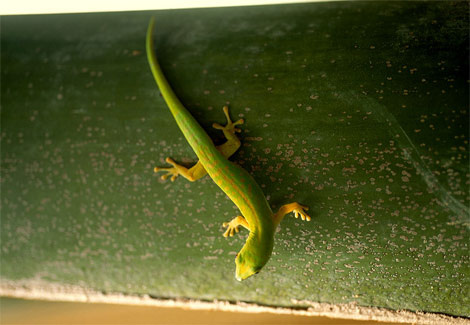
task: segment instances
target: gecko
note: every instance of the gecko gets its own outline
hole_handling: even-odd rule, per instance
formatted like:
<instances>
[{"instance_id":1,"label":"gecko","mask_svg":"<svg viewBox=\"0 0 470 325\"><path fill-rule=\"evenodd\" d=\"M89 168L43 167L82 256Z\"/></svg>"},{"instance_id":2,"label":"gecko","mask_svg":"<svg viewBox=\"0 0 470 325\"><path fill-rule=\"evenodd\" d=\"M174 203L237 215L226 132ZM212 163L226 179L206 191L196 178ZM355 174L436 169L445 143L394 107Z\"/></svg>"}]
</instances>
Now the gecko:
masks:
<instances>
[{"instance_id":1,"label":"gecko","mask_svg":"<svg viewBox=\"0 0 470 325\"><path fill-rule=\"evenodd\" d=\"M178 164L168 156L165 161L172 167L155 167L154 172L166 172L160 177L164 180L169 178L172 182L180 175L192 182L199 179L207 174L215 182L237 207L242 214L221 225L227 230L223 233L224 237L230 237L239 232L239 226L246 228L249 232L246 242L236 256L235 261L236 266L235 277L238 281L242 281L259 272L266 264L270 258L273 250L274 237L277 227L286 215L292 212L297 219L300 215L302 220L310 221L311 217L306 212L309 208L296 202L282 205L277 212L273 212L261 188L251 175L245 169L227 159L240 148L241 142L237 135L241 130L236 127L244 123L242 119L232 122L227 105L222 108L227 121L225 127L214 122L213 127L223 132L226 142L220 145L216 146L205 131L179 100L164 75L156 56L153 38L153 32L155 28L155 19L151 18L148 27L146 37L146 52L151 71L163 98L167 105L180 130L198 158L198 161L190 169Z\"/></svg>"}]
</instances>

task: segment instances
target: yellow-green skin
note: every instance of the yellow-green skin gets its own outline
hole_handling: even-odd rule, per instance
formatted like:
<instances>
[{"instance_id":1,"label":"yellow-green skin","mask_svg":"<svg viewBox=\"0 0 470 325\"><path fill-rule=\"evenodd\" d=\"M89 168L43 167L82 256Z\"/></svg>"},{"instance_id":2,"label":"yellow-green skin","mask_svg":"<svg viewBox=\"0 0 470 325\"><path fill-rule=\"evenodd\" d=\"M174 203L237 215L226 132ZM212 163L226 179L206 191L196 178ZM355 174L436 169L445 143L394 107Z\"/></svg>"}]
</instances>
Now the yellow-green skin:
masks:
<instances>
[{"instance_id":1,"label":"yellow-green skin","mask_svg":"<svg viewBox=\"0 0 470 325\"><path fill-rule=\"evenodd\" d=\"M146 45L148 60L154 77L163 97L167 104L178 126L199 159L199 161L212 179L227 195L239 209L249 226L250 233L248 239L236 258L236 278L241 281L258 272L268 261L272 253L275 230L282 217L273 213L259 185L247 171L228 160L216 147L205 131L181 103L174 93L164 75L156 58L153 41L154 19L152 18L148 27ZM290 211L298 212L290 208Z\"/></svg>"}]
</instances>

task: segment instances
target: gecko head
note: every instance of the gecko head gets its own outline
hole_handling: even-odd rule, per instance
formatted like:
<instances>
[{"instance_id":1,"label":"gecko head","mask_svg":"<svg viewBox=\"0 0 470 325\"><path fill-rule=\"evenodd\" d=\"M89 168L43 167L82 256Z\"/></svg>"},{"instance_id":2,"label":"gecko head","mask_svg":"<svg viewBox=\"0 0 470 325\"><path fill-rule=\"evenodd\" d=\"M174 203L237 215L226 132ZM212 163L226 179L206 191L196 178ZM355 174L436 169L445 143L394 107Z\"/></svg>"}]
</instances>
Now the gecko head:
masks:
<instances>
[{"instance_id":1,"label":"gecko head","mask_svg":"<svg viewBox=\"0 0 470 325\"><path fill-rule=\"evenodd\" d=\"M250 254L242 250L237 256L235 260L236 266L236 272L235 276L238 281L244 280L251 276L260 272L265 263L260 265L256 258Z\"/></svg>"},{"instance_id":2,"label":"gecko head","mask_svg":"<svg viewBox=\"0 0 470 325\"><path fill-rule=\"evenodd\" d=\"M259 273L264 266L270 258L272 251L273 244L271 240L267 240L266 242L260 241L250 236L250 237L245 244L241 250L237 255L235 260L236 266L236 272L235 276L238 281L244 280L250 277L255 274Z\"/></svg>"}]
</instances>

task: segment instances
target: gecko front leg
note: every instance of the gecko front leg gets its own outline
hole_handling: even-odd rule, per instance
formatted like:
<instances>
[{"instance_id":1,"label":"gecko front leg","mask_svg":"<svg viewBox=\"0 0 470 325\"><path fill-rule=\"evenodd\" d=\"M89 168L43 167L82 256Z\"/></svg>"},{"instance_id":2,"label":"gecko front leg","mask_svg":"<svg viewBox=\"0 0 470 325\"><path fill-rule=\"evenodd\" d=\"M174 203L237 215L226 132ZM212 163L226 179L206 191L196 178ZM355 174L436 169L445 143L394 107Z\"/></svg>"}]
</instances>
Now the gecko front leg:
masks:
<instances>
[{"instance_id":1,"label":"gecko front leg","mask_svg":"<svg viewBox=\"0 0 470 325\"><path fill-rule=\"evenodd\" d=\"M227 227L227 229L223 235L224 237L228 237L228 236L232 237L234 234L239 232L238 226L242 226L248 230L250 230L249 225L245 218L242 216L237 216L229 222L227 222L223 223L223 227Z\"/></svg>"},{"instance_id":2,"label":"gecko front leg","mask_svg":"<svg viewBox=\"0 0 470 325\"><path fill-rule=\"evenodd\" d=\"M293 203L288 204L281 206L281 207L278 211L278 212L273 215L273 219L276 226L281 222L285 215L286 215L291 212L295 212L294 213L295 218L297 218L300 216L302 220L310 221L311 217L304 211L308 211L308 207L301 205L297 202L293 202Z\"/></svg>"}]
</instances>

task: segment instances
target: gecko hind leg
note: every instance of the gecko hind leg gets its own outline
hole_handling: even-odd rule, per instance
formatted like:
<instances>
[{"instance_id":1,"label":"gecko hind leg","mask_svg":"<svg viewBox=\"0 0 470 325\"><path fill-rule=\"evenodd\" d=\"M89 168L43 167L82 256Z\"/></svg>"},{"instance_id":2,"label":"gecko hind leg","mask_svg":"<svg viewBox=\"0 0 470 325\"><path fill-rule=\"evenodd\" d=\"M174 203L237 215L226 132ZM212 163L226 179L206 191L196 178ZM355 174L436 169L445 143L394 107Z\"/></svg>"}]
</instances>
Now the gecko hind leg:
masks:
<instances>
[{"instance_id":1,"label":"gecko hind leg","mask_svg":"<svg viewBox=\"0 0 470 325\"><path fill-rule=\"evenodd\" d=\"M241 141L235 134L241 132L240 128L235 127L244 123L244 119L240 119L232 123L232 121L229 114L229 110L228 106L224 106L223 111L225 115L228 123L224 126L219 125L221 124L215 123L213 124L213 128L220 130L224 133L224 135L227 140L224 144L217 146L217 149L227 158L234 154L238 149L241 145Z\"/></svg>"},{"instance_id":2,"label":"gecko hind leg","mask_svg":"<svg viewBox=\"0 0 470 325\"><path fill-rule=\"evenodd\" d=\"M189 168L189 169L183 166L178 164L171 158L167 157L165 161L174 167L155 167L154 170L155 173L162 171L167 173L161 176L161 180L166 180L169 176L172 183L180 175L181 175L191 182L195 181L200 178L206 174L206 172L204 168L200 162L196 163L193 167Z\"/></svg>"},{"instance_id":3,"label":"gecko hind leg","mask_svg":"<svg viewBox=\"0 0 470 325\"><path fill-rule=\"evenodd\" d=\"M235 122L230 119L228 106L224 106L223 110L227 120L227 124L223 126L214 122L213 127L216 129L222 130L227 140L225 143L216 147L218 151L222 153L227 159L236 152L241 145L241 143L236 134L241 132L241 130L235 127L245 122L241 119ZM202 164L198 162L189 169L183 166L178 164L168 157L165 161L174 167L155 167L153 172L166 172L166 174L162 175L161 179L165 180L169 178L172 182L175 181L178 176L181 175L191 182L193 182L203 177L207 172Z\"/></svg>"}]
</instances>

